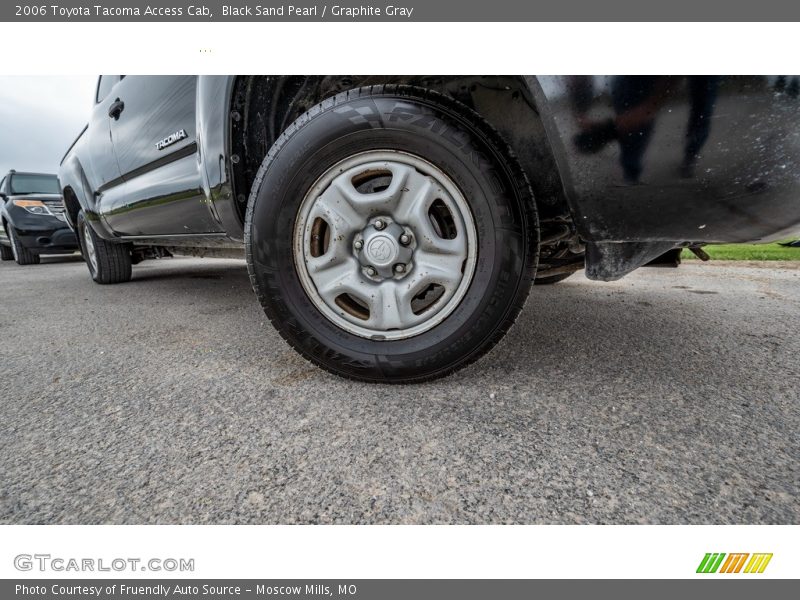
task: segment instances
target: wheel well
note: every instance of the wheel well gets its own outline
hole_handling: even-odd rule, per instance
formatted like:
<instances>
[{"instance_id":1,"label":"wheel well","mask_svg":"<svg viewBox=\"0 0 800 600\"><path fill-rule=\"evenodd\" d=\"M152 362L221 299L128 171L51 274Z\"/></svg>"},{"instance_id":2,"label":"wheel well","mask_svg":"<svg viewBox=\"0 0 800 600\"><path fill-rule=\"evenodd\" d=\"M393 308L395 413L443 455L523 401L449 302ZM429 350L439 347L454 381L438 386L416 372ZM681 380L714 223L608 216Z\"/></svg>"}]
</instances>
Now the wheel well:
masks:
<instances>
[{"instance_id":1,"label":"wheel well","mask_svg":"<svg viewBox=\"0 0 800 600\"><path fill-rule=\"evenodd\" d=\"M323 100L340 92L368 85L385 84L405 84L431 89L452 97L472 108L500 132L516 153L531 182L543 227L543 235L547 235L548 222L562 228L566 225L574 236L574 228L551 147L547 139L542 122L527 84L521 77L511 76L248 76L237 78L234 85L231 110L231 147L234 191L240 215L243 219L249 192L258 170L269 149L281 133L300 115Z\"/></svg>"},{"instance_id":2,"label":"wheel well","mask_svg":"<svg viewBox=\"0 0 800 600\"><path fill-rule=\"evenodd\" d=\"M64 203L68 213L70 222L74 228L77 224L77 218L81 208L80 204L76 195L71 187L67 186L63 191Z\"/></svg>"}]
</instances>

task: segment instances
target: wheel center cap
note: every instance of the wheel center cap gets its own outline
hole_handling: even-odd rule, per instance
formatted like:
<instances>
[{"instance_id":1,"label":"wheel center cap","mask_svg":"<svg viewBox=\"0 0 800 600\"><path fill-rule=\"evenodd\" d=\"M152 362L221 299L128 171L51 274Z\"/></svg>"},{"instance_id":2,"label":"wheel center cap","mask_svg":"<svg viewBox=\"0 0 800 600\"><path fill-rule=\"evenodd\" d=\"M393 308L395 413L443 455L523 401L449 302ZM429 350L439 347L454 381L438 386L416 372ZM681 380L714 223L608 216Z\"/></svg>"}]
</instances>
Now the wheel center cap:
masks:
<instances>
[{"instance_id":1,"label":"wheel center cap","mask_svg":"<svg viewBox=\"0 0 800 600\"><path fill-rule=\"evenodd\" d=\"M381 216L359 233L354 240L353 249L366 276L376 282L391 278L396 279L403 278L413 266L413 244L411 232L394 222L387 216ZM405 239L404 243L401 238Z\"/></svg>"},{"instance_id":2,"label":"wheel center cap","mask_svg":"<svg viewBox=\"0 0 800 600\"><path fill-rule=\"evenodd\" d=\"M365 249L367 257L371 263L377 266L386 266L394 263L398 254L398 243L388 235L375 235L368 242Z\"/></svg>"}]
</instances>

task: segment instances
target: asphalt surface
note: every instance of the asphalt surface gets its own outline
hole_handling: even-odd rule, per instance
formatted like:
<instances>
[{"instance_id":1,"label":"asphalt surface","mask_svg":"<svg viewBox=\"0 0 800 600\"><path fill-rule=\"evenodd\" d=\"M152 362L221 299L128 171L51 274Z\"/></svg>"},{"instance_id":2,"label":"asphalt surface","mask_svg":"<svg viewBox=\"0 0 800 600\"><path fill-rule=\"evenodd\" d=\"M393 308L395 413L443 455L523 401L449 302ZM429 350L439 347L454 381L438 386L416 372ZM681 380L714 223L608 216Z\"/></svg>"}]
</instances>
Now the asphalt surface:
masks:
<instances>
[{"instance_id":1,"label":"asphalt surface","mask_svg":"<svg viewBox=\"0 0 800 600\"><path fill-rule=\"evenodd\" d=\"M492 353L466 370L439 382L403 387L357 384L322 372L301 359L275 334L254 298L242 261L175 259L139 264L131 284L100 287L89 280L85 265L77 257L26 268L3 262L0 272L0 523L798 523L800 519L800 269L791 265L684 264L679 270L643 269L617 283L601 284L576 276L560 284L535 290L516 326Z\"/></svg>"}]
</instances>

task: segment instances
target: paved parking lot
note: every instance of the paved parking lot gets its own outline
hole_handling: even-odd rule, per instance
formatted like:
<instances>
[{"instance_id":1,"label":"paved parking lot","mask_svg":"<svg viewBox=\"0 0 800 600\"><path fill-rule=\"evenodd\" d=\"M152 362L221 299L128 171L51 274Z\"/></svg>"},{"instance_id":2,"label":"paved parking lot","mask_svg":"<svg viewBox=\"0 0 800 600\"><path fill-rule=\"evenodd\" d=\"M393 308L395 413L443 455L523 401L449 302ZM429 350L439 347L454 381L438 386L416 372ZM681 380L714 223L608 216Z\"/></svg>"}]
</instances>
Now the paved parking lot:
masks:
<instances>
[{"instance_id":1,"label":"paved parking lot","mask_svg":"<svg viewBox=\"0 0 800 600\"><path fill-rule=\"evenodd\" d=\"M800 272L798 268L686 264L677 270L644 269L619 282L601 285L576 276L557 286L537 288L516 326L499 346L479 363L443 381L413 386L365 385L339 379L309 365L285 345L267 322L252 293L243 261L175 259L137 265L132 283L106 287L93 284L77 256L27 268L0 263L0 523L798 523L800 514Z\"/></svg>"}]
</instances>

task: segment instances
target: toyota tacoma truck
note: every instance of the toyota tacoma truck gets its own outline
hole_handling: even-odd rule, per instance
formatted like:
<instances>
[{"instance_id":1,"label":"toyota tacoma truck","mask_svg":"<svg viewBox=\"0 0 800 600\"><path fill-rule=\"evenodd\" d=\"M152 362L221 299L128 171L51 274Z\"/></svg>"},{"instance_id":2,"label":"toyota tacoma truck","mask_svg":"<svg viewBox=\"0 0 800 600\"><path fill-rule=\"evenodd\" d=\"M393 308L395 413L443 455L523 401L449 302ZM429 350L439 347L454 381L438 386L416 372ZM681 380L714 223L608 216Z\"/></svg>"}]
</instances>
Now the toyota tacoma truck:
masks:
<instances>
[{"instance_id":1,"label":"toyota tacoma truck","mask_svg":"<svg viewBox=\"0 0 800 600\"><path fill-rule=\"evenodd\" d=\"M20 265L39 264L41 254L72 254L79 248L75 234L66 221L65 211L60 192L59 182L56 175L50 174L19 172L11 170L0 181L0 258L4 261L14 260Z\"/></svg>"},{"instance_id":2,"label":"toyota tacoma truck","mask_svg":"<svg viewBox=\"0 0 800 600\"><path fill-rule=\"evenodd\" d=\"M771 241L800 230L800 102L769 77L659 76L100 76L88 125L62 159L59 178L68 220L78 233L92 280L106 285L130 280L134 263L175 253L223 257L244 255L256 296L280 336L310 361L336 374L364 381L417 382L445 375L478 359L504 336L536 284L553 284L582 269L590 280L615 280L646 264L677 265L682 248L705 257L704 244Z\"/></svg>"}]
</instances>

